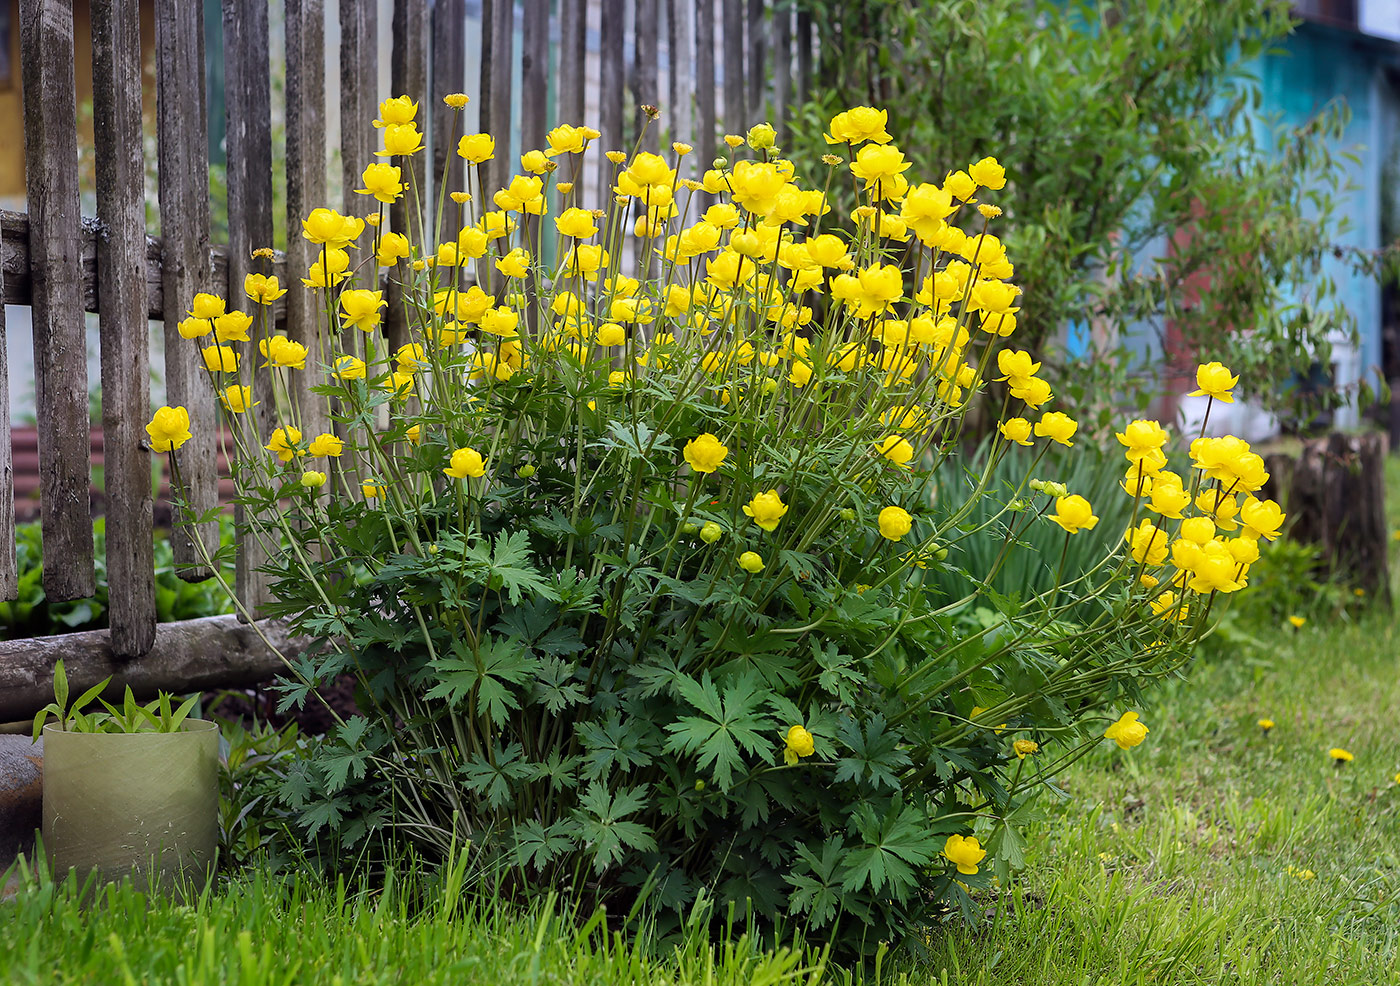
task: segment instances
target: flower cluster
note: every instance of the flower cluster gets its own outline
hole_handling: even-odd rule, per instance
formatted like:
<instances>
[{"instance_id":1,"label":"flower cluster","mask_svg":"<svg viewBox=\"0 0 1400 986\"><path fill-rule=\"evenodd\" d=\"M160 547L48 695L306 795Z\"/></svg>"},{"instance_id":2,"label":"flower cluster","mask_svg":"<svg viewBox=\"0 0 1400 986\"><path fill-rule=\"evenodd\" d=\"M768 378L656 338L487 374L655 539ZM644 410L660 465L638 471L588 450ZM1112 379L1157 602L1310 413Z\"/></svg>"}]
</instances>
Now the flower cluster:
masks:
<instances>
[{"instance_id":1,"label":"flower cluster","mask_svg":"<svg viewBox=\"0 0 1400 986\"><path fill-rule=\"evenodd\" d=\"M231 457L248 530L266 546L282 612L322 644L322 657L296 666L295 694L346 668L359 675L366 717L336 731L296 801L313 836L328 823L346 845L387 823L438 850L469 836L487 853L540 880L585 874L602 895L631 893L653 876L677 908L711 885L832 930L853 919L903 927L927 880L954 901L979 876L988 829L954 834L943 817L961 796L992 820L1053 770L1035 756L1049 737L1140 744L1148 729L1130 713L1101 733L1107 700L1178 669L1202 621L1187 621L1187 598L1242 587L1257 537L1276 537L1283 518L1260 490L1258 458L1236 439L1198 439L1189 480L1166 471L1164 428L1134 421L1120 434L1131 466L1125 489L1161 520L1135 523L1084 597L1104 604L1106 618L1070 634L1070 606L1054 592L980 608L992 573L962 573L962 541L998 538L1003 560L1033 523L1068 539L1099 524L1084 495L1027 477L991 523L969 524L965 507L929 495L939 467L953 457L970 403L987 392L1006 399L986 470L1027 448L1075 450L1078 422L1059 409L1033 355L1010 347L1020 309L1014 266L991 226L1002 209L981 199L1009 183L995 157L923 182L886 130L884 111L856 106L829 122L826 185L805 186L765 125L724 141L732 154L684 177L687 144L662 153L609 151L605 200L583 202L581 175L599 131L561 124L498 189L483 180L499 146L490 134L452 135L468 176L464 188L445 188L432 223L394 230L387 207L417 193L408 159L423 151L415 101L401 96L380 104L381 159L362 172L363 215L317 207L301 223L316 258L293 276L317 303L316 324L278 328L273 305L286 291L270 268L246 277L247 314L214 295L197 295L179 333L197 344L235 445ZM154 450L175 454L191 434L182 409L161 408L149 427ZM940 598L925 580L939 570L962 575L966 597ZM860 205L834 216L826 188L849 181ZM1202 388L1219 399L1229 386L1203 367ZM897 842L900 863L867 863ZM993 496L983 476L967 499ZM446 97L458 123L465 95Z\"/></svg>"}]
</instances>

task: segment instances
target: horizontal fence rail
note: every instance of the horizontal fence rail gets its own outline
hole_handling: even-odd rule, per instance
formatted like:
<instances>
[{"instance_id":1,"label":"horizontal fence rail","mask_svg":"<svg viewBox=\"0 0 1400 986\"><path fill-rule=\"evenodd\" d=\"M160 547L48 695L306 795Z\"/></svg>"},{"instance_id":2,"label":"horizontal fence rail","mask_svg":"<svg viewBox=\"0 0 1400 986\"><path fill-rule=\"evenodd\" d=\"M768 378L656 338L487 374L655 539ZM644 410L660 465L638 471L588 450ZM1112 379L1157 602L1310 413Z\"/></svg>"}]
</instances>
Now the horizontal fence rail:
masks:
<instances>
[{"instance_id":1,"label":"horizontal fence rail","mask_svg":"<svg viewBox=\"0 0 1400 986\"><path fill-rule=\"evenodd\" d=\"M397 0L385 25L373 0L221 0L223 90L217 103L206 88L205 4L191 0L154 0L154 100L142 100L141 0L91 0L92 51L74 49L73 6L66 0L26 0L20 5L28 212L0 211L0 294L5 304L32 308L36 378L37 457L43 530L46 594L55 602L93 594L94 568L89 479L95 447L102 450L108 530L111 655L122 660L149 654L157 639L153 598L151 456L145 440L151 368L164 375L168 403L189 409L193 437L181 451L182 494L201 512L220 503L216 405L194 349L175 330L195 292L213 291L241 307L243 274L269 269L289 291L273 308L279 331L308 344L317 332L314 297L299 281L314 256L299 234L301 218L319 204L364 211L354 190L377 145L371 122L382 99L403 93L415 99L430 151L411 160L422 189L463 187L463 163L455 154L454 118L441 97L463 91L473 100L456 124L497 134L499 153L486 170L491 189L508 182L521 151L543 146L548 128L588 123L601 129L600 150L635 146L650 105L663 109L642 145L656 150L664 138L694 145L681 170L693 178L713 160L722 127L736 133L765 118L785 132L788 103L806 93L814 43L811 21L791 0ZM9 388L19 384L0 359L0 598L14 599L17 585ZM75 61L92 61L96 216L80 215ZM226 139L227 245L211 243L210 108L222 104ZM177 569L187 580L207 579L218 532L212 523L178 526L172 535ZM89 408L84 312L97 315L102 389L101 442L95 442ZM153 104L160 236L147 235L142 109ZM265 596L252 537L238 543L238 592L253 613ZM255 268L251 252L272 245L277 191L284 192L287 251ZM404 199L390 212L391 227L432 230L434 219ZM274 124L285 127L285 185L273 185ZM164 358L148 352L148 319L164 323ZM597 194L611 181L606 162L580 177ZM328 202L328 166L338 158L340 202ZM286 59L269 62L275 25L280 25ZM392 345L404 331L401 311L385 325ZM8 646L0 663L29 660L24 649ZM329 90L326 65L339 66L338 86ZM330 146L331 119L339 114L339 145ZM389 92L380 86L380 64L388 58ZM6 702L0 676L0 708L14 715L20 705ZM392 315L396 285L385 277ZM43 648L33 660L52 663L53 655ZM7 328L0 311L0 358Z\"/></svg>"}]
</instances>

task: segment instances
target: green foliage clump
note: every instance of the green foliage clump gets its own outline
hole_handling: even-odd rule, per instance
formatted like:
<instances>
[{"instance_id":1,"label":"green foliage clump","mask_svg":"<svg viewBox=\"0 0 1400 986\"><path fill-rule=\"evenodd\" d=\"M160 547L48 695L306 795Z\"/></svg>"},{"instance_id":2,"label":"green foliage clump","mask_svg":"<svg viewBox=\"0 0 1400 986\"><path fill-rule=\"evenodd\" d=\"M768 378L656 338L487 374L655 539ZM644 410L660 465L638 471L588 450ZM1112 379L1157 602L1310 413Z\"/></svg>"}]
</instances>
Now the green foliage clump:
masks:
<instances>
[{"instance_id":1,"label":"green foliage clump","mask_svg":"<svg viewBox=\"0 0 1400 986\"><path fill-rule=\"evenodd\" d=\"M861 102L889 110L889 132L919 159L964 162L995 154L1011 180L999 233L1016 259L1016 280L1026 288L1018 339L1035 353L1054 358L1054 342L1070 323L1092 332L1094 357L1076 362L1065 389L1077 408L1107 409L1126 393L1153 393L1161 386L1163 361L1220 359L1242 374L1242 387L1253 402L1307 420L1321 403L1337 404L1349 396L1329 390L1308 394L1290 382L1316 364L1327 368L1333 339L1356 338L1356 324L1325 267L1349 222L1337 207L1347 156L1336 144L1349 117L1345 104L1328 104L1300 126L1284 126L1262 114L1253 64L1286 39L1293 29L1287 0L940 0L929 4L897 0L800 0L822 42L816 74L824 83L801 109L796 131L816 135L834 113ZM1129 331L1157 335L1145 364L1121 343ZM1373 276L1394 262L1348 253L1346 260ZM795 145L793 154L809 162L828 149ZM1168 323L1180 337L1161 352ZM1173 367L1188 374L1193 362Z\"/></svg>"},{"instance_id":2,"label":"green foliage clump","mask_svg":"<svg viewBox=\"0 0 1400 986\"><path fill-rule=\"evenodd\" d=\"M35 523L19 524L16 529L16 555L19 578L16 600L0 601L0 639L19 639L107 627L108 585L106 563L105 517L93 520L96 575L96 590L93 597L59 603L48 600L42 585L43 565L41 524ZM155 593L158 622L168 622L229 613L234 609L216 581L186 582L176 574L169 540L158 538L154 544ZM232 544L232 522L226 519L221 526L221 541L226 545Z\"/></svg>"}]
</instances>

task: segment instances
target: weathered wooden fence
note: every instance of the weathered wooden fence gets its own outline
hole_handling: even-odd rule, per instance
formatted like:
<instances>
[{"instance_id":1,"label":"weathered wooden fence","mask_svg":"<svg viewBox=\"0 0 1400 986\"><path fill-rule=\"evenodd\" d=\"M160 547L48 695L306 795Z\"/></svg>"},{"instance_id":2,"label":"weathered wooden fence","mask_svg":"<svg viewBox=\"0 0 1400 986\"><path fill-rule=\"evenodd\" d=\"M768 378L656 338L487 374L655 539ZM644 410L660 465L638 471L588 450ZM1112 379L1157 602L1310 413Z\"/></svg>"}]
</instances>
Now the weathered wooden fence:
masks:
<instances>
[{"instance_id":1,"label":"weathered wooden fence","mask_svg":"<svg viewBox=\"0 0 1400 986\"><path fill-rule=\"evenodd\" d=\"M658 147L662 132L695 145L691 167L709 167L722 125L736 132L766 117L781 125L791 96L808 90L813 40L810 21L787 0L480 0L480 38L468 38L468 0L394 0L390 26L390 93L380 88L381 32L377 0L289 0L222 0L226 119L228 244L212 245L203 5L199 0L154 0L159 239L146 235L139 0L91 0L96 216L80 215L74 29L71 0L20 0L28 214L0 213L0 293L5 303L32 306L45 593L56 602L94 593L85 311L99 315L110 630L48 641L0 643L0 721L27 715L40 705L57 656L82 656L80 682L110 673L145 690L252 680L276 671L275 659L222 620L158 629L153 595L151 455L143 428L150 415L148 318L164 321L166 402L189 409L193 436L182 449L181 469L197 511L217 506L216 406L194 346L182 345L175 326L198 290L240 299L252 249L273 244L271 7L284 15L287 250L275 263L289 292L276 311L282 331L306 343L314 334L310 294L298 280L312 258L297 231L300 218L328 198L327 99L339 103L342 207L359 211L353 190L374 153L376 132L368 126L382 98L405 93L422 102L418 119L432 149L432 170L461 185L443 94L471 94L481 130L514 134L517 150L542 146L550 125L587 122L602 131L602 148L631 147L645 104L666 108L661 127L648 129L646 143ZM15 522L4 319L0 309L0 599L16 593ZM216 549L216 525L179 526L173 536L176 564L187 580L210 577L196 538ZM252 538L238 547L237 579L242 598L255 602L261 592ZM327 16L339 14L339 92L326 92ZM401 230L431 217L410 217L407 203L394 206L390 224ZM491 182L507 181L514 162L503 152L491 166ZM480 80L467 79L468 48L480 51Z\"/></svg>"}]
</instances>

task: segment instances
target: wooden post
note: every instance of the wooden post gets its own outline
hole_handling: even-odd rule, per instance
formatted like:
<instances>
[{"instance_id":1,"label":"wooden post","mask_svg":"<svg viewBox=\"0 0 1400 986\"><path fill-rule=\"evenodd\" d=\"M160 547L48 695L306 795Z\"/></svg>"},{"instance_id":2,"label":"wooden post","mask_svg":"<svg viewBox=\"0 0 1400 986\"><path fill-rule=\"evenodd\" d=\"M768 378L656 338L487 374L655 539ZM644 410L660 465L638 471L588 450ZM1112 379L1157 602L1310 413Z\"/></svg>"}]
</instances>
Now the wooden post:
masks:
<instances>
[{"instance_id":1,"label":"wooden post","mask_svg":"<svg viewBox=\"0 0 1400 986\"><path fill-rule=\"evenodd\" d=\"M18 587L14 501L14 482L10 417L10 401L7 359L7 335L3 301L0 301L0 601L17 599ZM0 299L4 298L5 284L3 264L0 264Z\"/></svg>"},{"instance_id":2,"label":"wooden post","mask_svg":"<svg viewBox=\"0 0 1400 986\"><path fill-rule=\"evenodd\" d=\"M786 0L776 0L773 9L774 49L773 72L774 96L774 124L778 132L779 146L785 149L788 145L790 131L789 106L792 96L791 73L792 11Z\"/></svg>"},{"instance_id":3,"label":"wooden post","mask_svg":"<svg viewBox=\"0 0 1400 986\"><path fill-rule=\"evenodd\" d=\"M806 101L811 91L813 40L811 14L804 7L797 12L796 23L797 67L796 86L797 101Z\"/></svg>"},{"instance_id":4,"label":"wooden post","mask_svg":"<svg viewBox=\"0 0 1400 986\"><path fill-rule=\"evenodd\" d=\"M331 360L334 338L322 331L321 313L313 291L301 284L301 273L315 261L315 247L301 235L301 220L315 208L326 205L326 103L324 57L324 0L286 0L286 114L287 236L286 335L308 348L307 371L291 374L291 386L307 440L330 428L326 399L312 393L310 388L322 379L320 368Z\"/></svg>"},{"instance_id":5,"label":"wooden post","mask_svg":"<svg viewBox=\"0 0 1400 986\"><path fill-rule=\"evenodd\" d=\"M447 192L465 190L465 161L456 154L456 145L463 132L461 126L462 112L453 110L442 101L445 95L465 92L465 0L437 0L432 13L432 71L433 173L435 180L444 181ZM444 237L455 237L456 229L450 229L441 221L434 221L434 228ZM444 201L443 207L450 216L456 213L449 202ZM433 205L443 200L441 195L435 195ZM453 120L459 121L454 129Z\"/></svg>"},{"instance_id":6,"label":"wooden post","mask_svg":"<svg viewBox=\"0 0 1400 986\"><path fill-rule=\"evenodd\" d=\"M141 108L140 12L137 0L95 0L92 6L93 50L93 102L98 216L105 234L97 239L97 273L100 310L102 406L109 611L112 650L120 657L137 657L150 649L155 635L151 462L144 427L149 411L149 345Z\"/></svg>"},{"instance_id":7,"label":"wooden post","mask_svg":"<svg viewBox=\"0 0 1400 986\"><path fill-rule=\"evenodd\" d=\"M634 133L642 136L641 149L654 154L659 150L661 122L649 120L643 106L658 106L660 99L658 80L658 0L635 0L634 54L632 84L635 108Z\"/></svg>"},{"instance_id":8,"label":"wooden post","mask_svg":"<svg viewBox=\"0 0 1400 986\"><path fill-rule=\"evenodd\" d=\"M359 214L362 197L355 194L365 168L374 160L376 132L371 124L379 101L377 19L377 4L358 0L340 0L339 14L341 35L340 56L340 85L343 210L346 214Z\"/></svg>"},{"instance_id":9,"label":"wooden post","mask_svg":"<svg viewBox=\"0 0 1400 986\"><path fill-rule=\"evenodd\" d=\"M696 93L696 63L695 30L696 4L671 0L670 5L671 62L669 111L671 123L670 130L676 140L697 145L693 103ZM680 161L681 178L691 177L696 165L693 153Z\"/></svg>"},{"instance_id":10,"label":"wooden post","mask_svg":"<svg viewBox=\"0 0 1400 986\"><path fill-rule=\"evenodd\" d=\"M395 0L392 27L393 44L391 70L393 96L407 95L420 104L418 118L420 131L427 129L433 109L425 105L429 94L427 80L426 30L428 17L426 0ZM405 234L414 242L425 243L423 206L431 197L431 184L426 180L425 152L394 160L403 170L403 180L409 189L390 208L390 224L393 231ZM385 327L389 345L394 351L409 342L408 321L401 284L391 278L386 296Z\"/></svg>"},{"instance_id":11,"label":"wooden post","mask_svg":"<svg viewBox=\"0 0 1400 986\"><path fill-rule=\"evenodd\" d=\"M578 126L584 123L584 115L587 3L583 0L560 0L560 53L557 86L557 122Z\"/></svg>"},{"instance_id":12,"label":"wooden post","mask_svg":"<svg viewBox=\"0 0 1400 986\"><path fill-rule=\"evenodd\" d=\"M723 7L723 128L730 133L742 133L745 129L746 112L744 81L744 0L721 0Z\"/></svg>"},{"instance_id":13,"label":"wooden post","mask_svg":"<svg viewBox=\"0 0 1400 986\"><path fill-rule=\"evenodd\" d=\"M271 105L268 53L268 4L259 0L223 0L229 245L226 296L230 310L244 308L244 279L253 269L251 251L272 246ZM235 549L237 593L248 609L256 613L271 598L266 575L258 569L267 561L262 539L255 535L258 524L239 504L234 507L240 535ZM271 323L242 346L242 367L252 379L253 396L258 405L247 413L259 438L268 435L278 426L291 423L278 414L271 367L261 372L252 369L262 361L258 342L273 335Z\"/></svg>"},{"instance_id":14,"label":"wooden post","mask_svg":"<svg viewBox=\"0 0 1400 986\"><path fill-rule=\"evenodd\" d=\"M480 190L479 213L493 209L492 196L509 178L511 171L511 73L514 62L514 0L483 0L480 127L482 132L492 133L496 141L495 157L479 168L483 186Z\"/></svg>"},{"instance_id":15,"label":"wooden post","mask_svg":"<svg viewBox=\"0 0 1400 986\"><path fill-rule=\"evenodd\" d=\"M1265 456L1270 479L1260 496L1275 499L1288 515L1288 536L1293 540L1317 545L1332 574L1345 583L1358 588L1389 605L1390 599L1387 552L1391 540L1385 519L1384 470L1386 451L1385 436L1375 433L1356 435L1338 433L1305 441L1299 457L1277 454Z\"/></svg>"},{"instance_id":16,"label":"wooden post","mask_svg":"<svg viewBox=\"0 0 1400 986\"><path fill-rule=\"evenodd\" d=\"M767 27L765 15L765 0L749 0L746 29L748 34L749 48L745 90L748 102L747 125L751 126L765 121L766 115L767 78L766 60L767 40Z\"/></svg>"},{"instance_id":17,"label":"wooden post","mask_svg":"<svg viewBox=\"0 0 1400 986\"><path fill-rule=\"evenodd\" d=\"M215 397L207 379L198 347L180 336L177 328L196 293L214 289L210 242L209 194L202 4L178 0L156 0L156 59L159 168L159 206L162 240L161 292L164 327L167 403L188 408L193 436L177 453L185 497L197 515L211 511L217 503L216 439L217 420ZM218 532L216 523L193 524L180 521L172 532L171 541L178 575L195 582L213 574L202 558L218 549ZM203 543L202 553L194 538Z\"/></svg>"},{"instance_id":18,"label":"wooden post","mask_svg":"<svg viewBox=\"0 0 1400 986\"><path fill-rule=\"evenodd\" d=\"M695 142L698 159L696 164L697 178L711 168L717 152L717 131L715 87L715 19L714 0L697 0L695 7L695 45L696 53L695 74L696 112L697 116ZM710 202L710 195L702 194L699 199L701 210Z\"/></svg>"},{"instance_id":19,"label":"wooden post","mask_svg":"<svg viewBox=\"0 0 1400 986\"><path fill-rule=\"evenodd\" d=\"M601 151L619 150L630 152L631 148L626 146L623 131L623 107L625 78L624 59L624 10L622 0L601 0L599 124ZM615 166L600 153L599 208L613 209L611 187Z\"/></svg>"},{"instance_id":20,"label":"wooden post","mask_svg":"<svg viewBox=\"0 0 1400 986\"><path fill-rule=\"evenodd\" d=\"M89 496L90 427L87 382L85 326L81 298L78 167L72 7L61 0L27 0L20 7L26 175L30 229L33 335L36 376L36 411L41 462L41 511L45 560L43 586L51 602L91 596L95 590L94 559Z\"/></svg>"}]
</instances>

